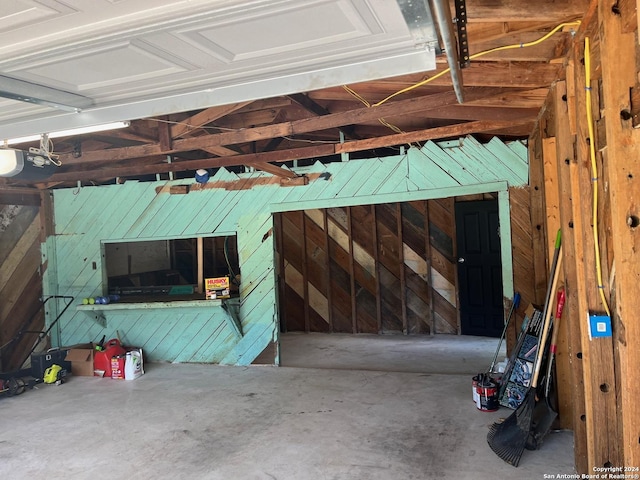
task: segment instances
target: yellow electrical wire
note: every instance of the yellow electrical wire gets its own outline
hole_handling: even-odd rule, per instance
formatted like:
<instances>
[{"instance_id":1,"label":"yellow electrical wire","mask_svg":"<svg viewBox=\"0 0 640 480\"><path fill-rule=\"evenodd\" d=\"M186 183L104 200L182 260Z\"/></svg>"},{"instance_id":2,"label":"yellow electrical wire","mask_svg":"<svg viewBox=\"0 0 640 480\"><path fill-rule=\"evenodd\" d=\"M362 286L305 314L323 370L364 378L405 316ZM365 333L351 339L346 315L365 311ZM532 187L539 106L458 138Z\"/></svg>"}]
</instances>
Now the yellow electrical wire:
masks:
<instances>
[{"instance_id":1,"label":"yellow electrical wire","mask_svg":"<svg viewBox=\"0 0 640 480\"><path fill-rule=\"evenodd\" d=\"M363 97L355 91L349 87L343 84L343 89L344 89L367 107L370 108L372 105ZM383 118L379 118L378 121L383 125L397 133L405 133L398 127L388 122Z\"/></svg>"},{"instance_id":2,"label":"yellow electrical wire","mask_svg":"<svg viewBox=\"0 0 640 480\"><path fill-rule=\"evenodd\" d=\"M609 307L604 292L604 287L602 277L602 272L598 228L598 173L595 150L595 138L592 113L590 58L590 42L589 37L585 37L584 42L585 81L586 103L586 110L589 139L589 151L591 163L593 191L592 218L592 226L597 277L598 289L603 306L608 316L611 316Z\"/></svg>"},{"instance_id":3,"label":"yellow electrical wire","mask_svg":"<svg viewBox=\"0 0 640 480\"><path fill-rule=\"evenodd\" d=\"M491 53L507 50L520 48L524 48L536 45L545 41L564 27L578 26L582 23L578 20L571 22L565 22L560 24L543 36L536 40L529 42L509 45L497 47L474 54L469 57L472 60ZM446 68L446 69L429 78L410 86L400 90L392 94L380 101L372 105L374 107L378 106L397 96L424 85L450 72L450 68Z\"/></svg>"},{"instance_id":4,"label":"yellow electrical wire","mask_svg":"<svg viewBox=\"0 0 640 480\"><path fill-rule=\"evenodd\" d=\"M585 72L586 109L589 139L589 149L592 172L593 194L592 217L593 228L594 250L596 265L598 288L603 306L608 316L612 316L605 296L602 275L598 229L598 172L595 151L595 138L592 114L591 99L590 50L589 38L585 37ZM578 20L571 22L565 22L558 25L549 32L535 41L498 47L477 53L469 57L472 60L488 54L506 50L533 46L545 41L560 30L566 27L577 27L582 23ZM347 85L342 87L368 107L376 107L397 96L424 85L448 73L451 68L447 68L432 77L400 90L388 96L375 104L371 104ZM384 119L380 119L381 123L391 127Z\"/></svg>"},{"instance_id":5,"label":"yellow electrical wire","mask_svg":"<svg viewBox=\"0 0 640 480\"><path fill-rule=\"evenodd\" d=\"M468 57L472 60L488 54L500 51L519 48L524 48L536 45L546 40L563 28L573 26L579 26L581 23L580 19L572 22L565 22L558 25L545 35L536 40L529 42L509 45L498 47L477 53ZM400 90L388 96L379 102L372 104L354 90L347 85L343 85L343 88L367 107L376 107L381 105L394 97L402 94L424 85L450 72L450 67L429 78L410 86ZM378 121L397 133L405 133L396 126L387 122L384 118L380 118Z\"/></svg>"},{"instance_id":6,"label":"yellow electrical wire","mask_svg":"<svg viewBox=\"0 0 640 480\"><path fill-rule=\"evenodd\" d=\"M344 89L353 96L361 102L367 107L371 107L371 104L359 94L348 86L347 85L343 85L343 89Z\"/></svg>"}]
</instances>

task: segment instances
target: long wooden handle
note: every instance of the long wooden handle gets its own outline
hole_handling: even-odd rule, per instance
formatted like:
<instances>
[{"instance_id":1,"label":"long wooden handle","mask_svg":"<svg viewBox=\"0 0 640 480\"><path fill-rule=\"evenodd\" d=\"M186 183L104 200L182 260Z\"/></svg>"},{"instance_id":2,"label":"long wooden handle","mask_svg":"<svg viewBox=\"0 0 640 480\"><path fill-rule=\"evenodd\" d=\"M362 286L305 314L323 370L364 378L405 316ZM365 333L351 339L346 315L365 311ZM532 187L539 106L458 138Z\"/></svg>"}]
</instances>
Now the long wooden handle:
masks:
<instances>
[{"instance_id":1,"label":"long wooden handle","mask_svg":"<svg viewBox=\"0 0 640 480\"><path fill-rule=\"evenodd\" d=\"M551 306L552 300L549 300L548 305L545 305L545 313L542 336L538 345L538 351L536 355L535 368L532 382L531 384L532 388L537 387L544 349L547 340L551 318L552 304ZM555 292L556 290L560 272L560 267L563 255L561 246L559 247L556 267L555 269L551 286L551 292Z\"/></svg>"},{"instance_id":2,"label":"long wooden handle","mask_svg":"<svg viewBox=\"0 0 640 480\"><path fill-rule=\"evenodd\" d=\"M554 317L553 332L551 339L551 345L550 352L555 355L556 351L557 343L557 338L559 333L559 329L560 319L561 319L565 301L565 294L563 289L557 294L556 312Z\"/></svg>"},{"instance_id":3,"label":"long wooden handle","mask_svg":"<svg viewBox=\"0 0 640 480\"><path fill-rule=\"evenodd\" d=\"M547 370L545 380L545 396L548 401L553 363L557 349L557 340L559 333L560 322L562 315L566 298L565 289L561 288L557 295L557 301L556 310L553 323L553 331L549 353L549 358L547 364Z\"/></svg>"}]
</instances>

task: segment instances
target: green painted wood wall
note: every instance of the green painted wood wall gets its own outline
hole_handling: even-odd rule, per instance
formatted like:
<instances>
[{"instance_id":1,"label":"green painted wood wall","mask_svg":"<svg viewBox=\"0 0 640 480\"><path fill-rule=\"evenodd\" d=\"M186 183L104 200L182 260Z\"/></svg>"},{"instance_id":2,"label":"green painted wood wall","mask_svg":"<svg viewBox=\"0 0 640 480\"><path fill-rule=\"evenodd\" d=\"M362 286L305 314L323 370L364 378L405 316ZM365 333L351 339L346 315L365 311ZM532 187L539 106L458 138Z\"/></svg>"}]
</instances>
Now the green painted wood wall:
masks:
<instances>
[{"instance_id":1,"label":"green painted wood wall","mask_svg":"<svg viewBox=\"0 0 640 480\"><path fill-rule=\"evenodd\" d=\"M69 345L113 337L118 333L129 344L143 347L149 361L204 362L239 365L248 365L278 337L272 212L290 209L317 208L398 201L408 198L432 198L435 191L441 198L504 186L503 191L512 186L526 185L528 178L527 149L519 141L506 144L496 139L483 146L469 136L458 141L439 144L429 142L421 149L413 148L398 156L324 164L318 162L297 172L310 175L309 185L283 187L278 179L262 171L237 175L221 168L204 188L196 184L188 194L170 194L168 186L194 184L192 180L140 183L133 181L115 185L54 190L54 233L43 246L43 261L50 262L43 283L46 294L71 295L77 299L103 294L101 241L142 240L236 233L242 276L239 313L243 335L239 338L225 320L223 312L218 307L125 312L108 315L106 329L87 314L72 307L60 319L54 330L54 344ZM53 311L47 314L49 321L57 314Z\"/></svg>"}]
</instances>

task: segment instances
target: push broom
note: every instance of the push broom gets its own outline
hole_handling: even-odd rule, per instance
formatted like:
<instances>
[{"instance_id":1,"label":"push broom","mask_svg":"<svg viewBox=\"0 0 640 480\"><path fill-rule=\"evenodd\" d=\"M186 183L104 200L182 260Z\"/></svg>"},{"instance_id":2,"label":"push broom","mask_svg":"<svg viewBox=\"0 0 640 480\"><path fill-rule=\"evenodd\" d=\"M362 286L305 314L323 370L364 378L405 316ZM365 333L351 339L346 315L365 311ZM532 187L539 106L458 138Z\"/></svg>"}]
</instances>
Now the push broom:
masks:
<instances>
[{"instance_id":1,"label":"push broom","mask_svg":"<svg viewBox=\"0 0 640 480\"><path fill-rule=\"evenodd\" d=\"M517 468L530 434L536 400L536 389L539 378L544 348L547 340L551 320L552 294L556 289L560 270L559 266L562 260L561 239L561 233L559 229L556 239L553 260L551 270L551 280L548 285L544 309L544 322L541 335L538 342L534 372L530 386L523 400L516 410L501 423L493 423L486 438L490 447L501 459Z\"/></svg>"}]
</instances>

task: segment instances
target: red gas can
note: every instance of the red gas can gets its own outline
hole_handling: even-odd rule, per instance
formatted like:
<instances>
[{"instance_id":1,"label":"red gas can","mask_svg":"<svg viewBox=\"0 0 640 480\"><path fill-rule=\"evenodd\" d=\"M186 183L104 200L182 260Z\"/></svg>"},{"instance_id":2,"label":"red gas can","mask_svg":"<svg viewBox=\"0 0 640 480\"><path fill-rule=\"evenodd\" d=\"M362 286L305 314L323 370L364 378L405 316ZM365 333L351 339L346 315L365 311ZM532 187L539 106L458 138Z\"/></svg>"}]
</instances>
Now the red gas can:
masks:
<instances>
[{"instance_id":1,"label":"red gas can","mask_svg":"<svg viewBox=\"0 0 640 480\"><path fill-rule=\"evenodd\" d=\"M127 352L125 350L121 345L118 339L110 339L105 345L104 350L94 352L94 371L104 371L103 377L112 378L112 372L111 359L116 356L123 355Z\"/></svg>"}]
</instances>

